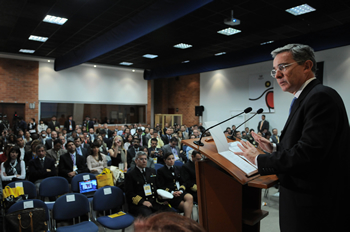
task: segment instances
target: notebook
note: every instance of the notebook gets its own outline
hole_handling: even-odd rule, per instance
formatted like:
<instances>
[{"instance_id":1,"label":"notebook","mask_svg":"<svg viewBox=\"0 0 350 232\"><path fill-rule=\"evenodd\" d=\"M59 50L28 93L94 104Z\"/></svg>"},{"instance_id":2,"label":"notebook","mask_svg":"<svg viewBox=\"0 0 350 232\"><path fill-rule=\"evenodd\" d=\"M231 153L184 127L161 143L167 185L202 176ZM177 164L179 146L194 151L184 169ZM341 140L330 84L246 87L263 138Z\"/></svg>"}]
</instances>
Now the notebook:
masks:
<instances>
[{"instance_id":1,"label":"notebook","mask_svg":"<svg viewBox=\"0 0 350 232\"><path fill-rule=\"evenodd\" d=\"M96 191L97 189L97 180L87 180L79 182L79 187L80 193L88 197L92 197Z\"/></svg>"}]
</instances>

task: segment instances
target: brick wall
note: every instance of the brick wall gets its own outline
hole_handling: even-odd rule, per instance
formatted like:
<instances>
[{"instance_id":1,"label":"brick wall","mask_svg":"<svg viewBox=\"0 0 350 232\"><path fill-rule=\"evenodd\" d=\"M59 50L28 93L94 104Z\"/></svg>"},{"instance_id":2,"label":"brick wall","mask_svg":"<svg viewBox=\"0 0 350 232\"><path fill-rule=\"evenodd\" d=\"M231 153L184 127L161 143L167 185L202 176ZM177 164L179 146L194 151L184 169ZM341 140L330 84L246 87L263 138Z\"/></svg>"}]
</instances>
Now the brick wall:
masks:
<instances>
[{"instance_id":1,"label":"brick wall","mask_svg":"<svg viewBox=\"0 0 350 232\"><path fill-rule=\"evenodd\" d=\"M199 117L195 116L195 106L199 106L200 90L200 74L192 74L194 75L189 75L171 78L162 79L158 79L154 81L154 114L167 114L173 110L175 114L182 114L183 120L183 124L190 126L199 123Z\"/></svg>"},{"instance_id":2,"label":"brick wall","mask_svg":"<svg viewBox=\"0 0 350 232\"><path fill-rule=\"evenodd\" d=\"M36 61L32 61L20 60L12 59L0 58L0 99L2 103L25 103L25 121L28 122L30 118L34 118L38 120L38 74L39 63ZM29 109L29 103L35 103L35 109Z\"/></svg>"}]
</instances>

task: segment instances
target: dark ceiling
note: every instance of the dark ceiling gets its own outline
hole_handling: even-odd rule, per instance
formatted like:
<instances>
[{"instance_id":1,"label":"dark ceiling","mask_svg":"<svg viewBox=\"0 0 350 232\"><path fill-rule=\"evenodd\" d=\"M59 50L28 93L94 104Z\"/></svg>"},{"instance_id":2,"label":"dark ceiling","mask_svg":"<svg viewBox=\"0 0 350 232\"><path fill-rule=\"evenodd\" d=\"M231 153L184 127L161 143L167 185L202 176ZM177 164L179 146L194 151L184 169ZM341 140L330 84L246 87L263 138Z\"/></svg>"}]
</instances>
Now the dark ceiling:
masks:
<instances>
[{"instance_id":1,"label":"dark ceiling","mask_svg":"<svg viewBox=\"0 0 350 232\"><path fill-rule=\"evenodd\" d=\"M334 1L306 0L302 1L296 0L285 1L277 0L214 0L214 1L171 23L114 50L88 61L92 63L119 66L120 62L133 62L132 68L145 69L152 69L177 64L187 60L194 61L211 57L220 52L232 53L259 46L265 46L259 44L272 40L276 42L345 25L350 23L350 1L332 0ZM0 0L0 52L20 54L19 50L23 48L36 50L32 55L38 57L57 58L78 49L139 13L157 1L135 0L30 0ZM223 23L224 19L229 17L233 8L235 18L241 19L241 24L233 27L243 32L230 36L221 35L216 32L228 27ZM316 11L298 16L293 16L284 10L305 3L317 9ZM56 16L68 18L67 22L62 26L46 23L42 21L47 14ZM27 40L30 35L44 36L50 38L44 43ZM187 43L194 46L183 50L172 47L179 43ZM159 55L154 59L148 59L141 56L148 53Z\"/></svg>"}]
</instances>

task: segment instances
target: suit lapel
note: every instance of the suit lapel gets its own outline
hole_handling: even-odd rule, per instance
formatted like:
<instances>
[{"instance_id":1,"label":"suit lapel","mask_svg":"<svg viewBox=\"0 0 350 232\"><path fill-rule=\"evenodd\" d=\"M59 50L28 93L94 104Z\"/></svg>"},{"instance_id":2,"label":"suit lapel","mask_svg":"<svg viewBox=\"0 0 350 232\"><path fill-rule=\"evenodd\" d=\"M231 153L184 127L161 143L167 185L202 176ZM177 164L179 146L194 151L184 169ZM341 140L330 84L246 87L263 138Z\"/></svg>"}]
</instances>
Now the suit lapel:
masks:
<instances>
[{"instance_id":1,"label":"suit lapel","mask_svg":"<svg viewBox=\"0 0 350 232\"><path fill-rule=\"evenodd\" d=\"M284 134L288 127L292 119L299 108L302 104L305 98L308 94L316 85L320 84L320 81L316 79L312 81L304 88L304 89L299 97L295 100L289 116L285 125L280 136L280 143L282 139L284 135Z\"/></svg>"}]
</instances>

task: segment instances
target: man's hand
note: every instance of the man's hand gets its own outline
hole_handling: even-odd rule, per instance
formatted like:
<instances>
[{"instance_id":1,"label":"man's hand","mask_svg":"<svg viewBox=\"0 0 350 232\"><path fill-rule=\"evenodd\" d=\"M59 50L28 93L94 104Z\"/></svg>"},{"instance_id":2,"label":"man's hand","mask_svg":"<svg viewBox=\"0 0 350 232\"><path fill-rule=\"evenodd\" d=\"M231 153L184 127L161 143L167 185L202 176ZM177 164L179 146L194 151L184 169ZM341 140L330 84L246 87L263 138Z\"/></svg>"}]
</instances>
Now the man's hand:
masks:
<instances>
[{"instance_id":1,"label":"man's hand","mask_svg":"<svg viewBox=\"0 0 350 232\"><path fill-rule=\"evenodd\" d=\"M145 206L150 208L154 206L148 201L144 201L143 204Z\"/></svg>"},{"instance_id":2,"label":"man's hand","mask_svg":"<svg viewBox=\"0 0 350 232\"><path fill-rule=\"evenodd\" d=\"M238 144L240 143L237 144L238 146L242 151L243 152L233 152L237 155L241 155L248 159L250 162L256 165L255 160L256 156L258 156L260 154L258 150L249 142L246 142L242 140L240 141L242 145Z\"/></svg>"},{"instance_id":3,"label":"man's hand","mask_svg":"<svg viewBox=\"0 0 350 232\"><path fill-rule=\"evenodd\" d=\"M51 169L46 169L47 172L51 172Z\"/></svg>"},{"instance_id":4,"label":"man's hand","mask_svg":"<svg viewBox=\"0 0 350 232\"><path fill-rule=\"evenodd\" d=\"M259 143L259 147L263 150L269 153L272 153L273 147L272 143L270 141L263 137L259 135L252 131L252 133L251 133L255 141Z\"/></svg>"},{"instance_id":5,"label":"man's hand","mask_svg":"<svg viewBox=\"0 0 350 232\"><path fill-rule=\"evenodd\" d=\"M77 174L75 173L77 172L73 171L68 173L68 177L73 177Z\"/></svg>"},{"instance_id":6,"label":"man's hand","mask_svg":"<svg viewBox=\"0 0 350 232\"><path fill-rule=\"evenodd\" d=\"M179 191L174 191L173 194L174 197L177 197L181 195L181 192Z\"/></svg>"}]
</instances>

